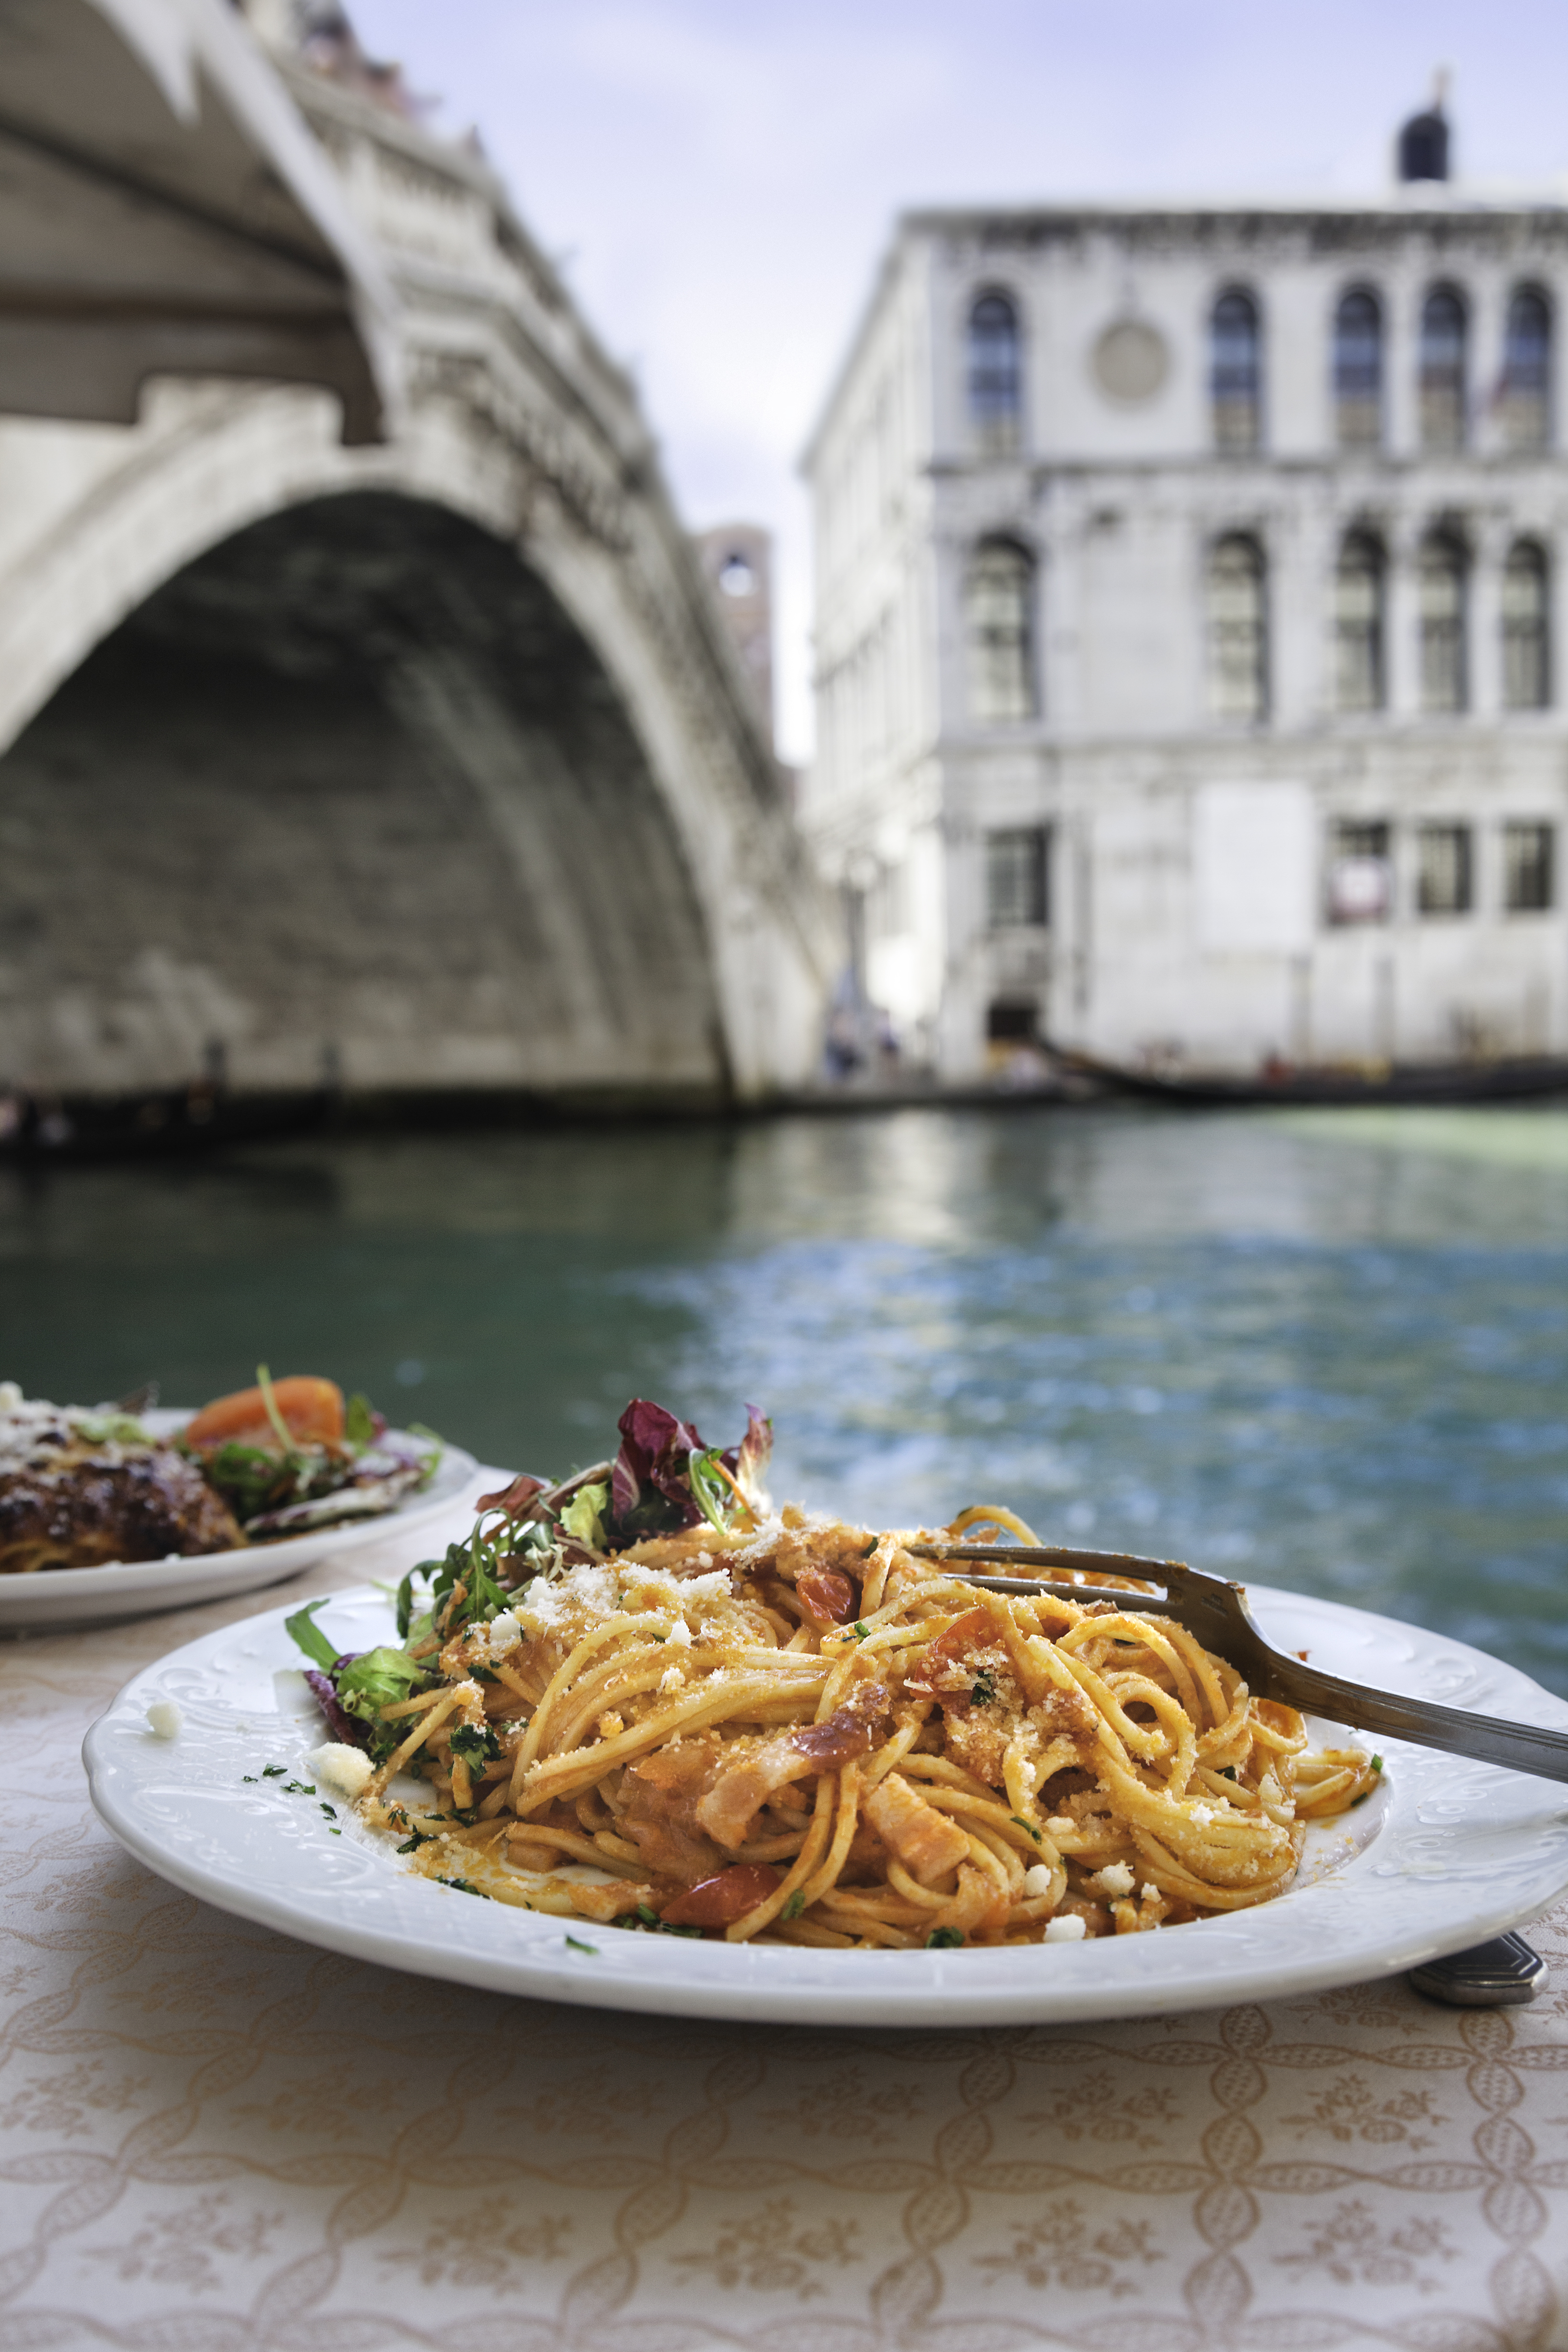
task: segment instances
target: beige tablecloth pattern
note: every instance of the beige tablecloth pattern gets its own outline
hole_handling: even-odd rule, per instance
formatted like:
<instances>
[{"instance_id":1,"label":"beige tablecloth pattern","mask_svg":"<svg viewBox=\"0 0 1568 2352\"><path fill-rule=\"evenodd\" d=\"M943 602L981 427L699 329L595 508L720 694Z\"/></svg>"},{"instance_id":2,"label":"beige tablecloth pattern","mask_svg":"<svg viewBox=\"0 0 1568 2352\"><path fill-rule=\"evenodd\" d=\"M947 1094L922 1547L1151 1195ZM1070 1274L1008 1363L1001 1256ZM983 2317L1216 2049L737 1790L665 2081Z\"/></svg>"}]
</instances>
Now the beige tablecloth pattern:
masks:
<instances>
[{"instance_id":1,"label":"beige tablecloth pattern","mask_svg":"<svg viewBox=\"0 0 1568 2352\"><path fill-rule=\"evenodd\" d=\"M83 1730L133 1668L218 1623L277 1604L276 1591L120 1627L0 1644L0 1715L13 1822L0 1861L0 2352L105 2344L149 2352L361 2352L465 2344L480 2352L691 2352L706 2347L810 2347L810 2352L998 2352L1054 2345L1113 2352L1294 2352L1379 2344L1414 2352L1564 2352L1568 2345L1568 1903L1531 1932L1556 1963L1553 1987L1526 2011L1460 2013L1424 2004L1399 1980L1291 2001L1105 2026L874 2033L706 2025L517 2001L351 1962L225 1916L167 1885L125 1856L90 1812L78 1752ZM408 1563L391 1544L361 1558L381 1577ZM285 1589L289 1599L348 1580L321 1570Z\"/></svg>"}]
</instances>

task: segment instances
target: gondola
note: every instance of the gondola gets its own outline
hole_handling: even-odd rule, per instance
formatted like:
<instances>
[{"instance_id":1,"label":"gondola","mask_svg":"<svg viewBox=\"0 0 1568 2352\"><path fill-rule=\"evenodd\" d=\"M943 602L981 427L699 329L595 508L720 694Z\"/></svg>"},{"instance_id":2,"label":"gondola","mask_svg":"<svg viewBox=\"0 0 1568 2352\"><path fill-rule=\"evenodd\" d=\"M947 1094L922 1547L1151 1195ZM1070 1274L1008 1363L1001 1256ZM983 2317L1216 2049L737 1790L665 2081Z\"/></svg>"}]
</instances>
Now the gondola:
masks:
<instances>
[{"instance_id":1,"label":"gondola","mask_svg":"<svg viewBox=\"0 0 1568 2352\"><path fill-rule=\"evenodd\" d=\"M1537 1056L1375 1067L1267 1064L1254 1075L1177 1074L1135 1069L1051 1044L1046 1049L1060 1067L1113 1093L1193 1107L1451 1105L1508 1101L1568 1094L1568 1057Z\"/></svg>"},{"instance_id":2,"label":"gondola","mask_svg":"<svg viewBox=\"0 0 1568 2352\"><path fill-rule=\"evenodd\" d=\"M0 1163L28 1167L192 1157L242 1145L294 1139L320 1131L337 1101L335 1088L289 1094L235 1093L202 1079L180 1087L110 1097L39 1096L17 1091L0 1093Z\"/></svg>"}]
</instances>

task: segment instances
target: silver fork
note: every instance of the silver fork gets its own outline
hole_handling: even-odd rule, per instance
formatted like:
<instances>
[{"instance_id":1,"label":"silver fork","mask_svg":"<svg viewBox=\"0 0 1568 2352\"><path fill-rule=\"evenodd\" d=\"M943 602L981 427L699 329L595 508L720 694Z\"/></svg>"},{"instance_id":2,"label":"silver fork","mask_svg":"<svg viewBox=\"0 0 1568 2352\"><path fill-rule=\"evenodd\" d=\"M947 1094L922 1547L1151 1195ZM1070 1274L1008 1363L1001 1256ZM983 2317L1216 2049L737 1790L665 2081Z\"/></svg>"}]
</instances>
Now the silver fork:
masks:
<instances>
[{"instance_id":1,"label":"silver fork","mask_svg":"<svg viewBox=\"0 0 1568 2352\"><path fill-rule=\"evenodd\" d=\"M1051 1594L1087 1604L1107 1601L1122 1612L1166 1616L1183 1625L1206 1648L1238 1667L1255 1695L1383 1737L1396 1738L1562 1782L1568 1782L1568 1734L1377 1690L1322 1671L1270 1646L1249 1613L1244 1586L1175 1561L1069 1548L915 1543L904 1547L914 1556L945 1564L977 1587L1005 1594ZM1056 1568L1083 1573L1130 1577L1162 1587L1162 1596L1083 1583L975 1572L999 1564L1020 1569Z\"/></svg>"}]
</instances>

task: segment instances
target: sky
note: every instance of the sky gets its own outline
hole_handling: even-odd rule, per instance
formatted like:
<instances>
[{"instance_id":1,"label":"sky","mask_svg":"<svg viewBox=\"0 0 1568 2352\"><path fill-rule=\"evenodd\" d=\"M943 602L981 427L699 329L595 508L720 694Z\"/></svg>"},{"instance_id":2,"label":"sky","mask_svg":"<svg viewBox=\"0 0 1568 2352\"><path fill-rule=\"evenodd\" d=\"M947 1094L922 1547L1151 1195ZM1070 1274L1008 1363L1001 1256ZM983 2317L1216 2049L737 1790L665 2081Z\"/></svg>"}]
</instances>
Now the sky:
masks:
<instances>
[{"instance_id":1,"label":"sky","mask_svg":"<svg viewBox=\"0 0 1568 2352\"><path fill-rule=\"evenodd\" d=\"M737 519L763 522L777 534L779 750L794 761L810 754L810 525L798 461L853 328L898 210L937 202L1070 200L1075 196L1376 194L1388 184L1393 131L1448 68L1458 176L1481 183L1568 181L1568 9L1552 0L350 0L355 28L372 55L402 61L413 88L440 103L430 127L454 136L472 127L608 349L635 374L682 517L693 530Z\"/></svg>"}]
</instances>

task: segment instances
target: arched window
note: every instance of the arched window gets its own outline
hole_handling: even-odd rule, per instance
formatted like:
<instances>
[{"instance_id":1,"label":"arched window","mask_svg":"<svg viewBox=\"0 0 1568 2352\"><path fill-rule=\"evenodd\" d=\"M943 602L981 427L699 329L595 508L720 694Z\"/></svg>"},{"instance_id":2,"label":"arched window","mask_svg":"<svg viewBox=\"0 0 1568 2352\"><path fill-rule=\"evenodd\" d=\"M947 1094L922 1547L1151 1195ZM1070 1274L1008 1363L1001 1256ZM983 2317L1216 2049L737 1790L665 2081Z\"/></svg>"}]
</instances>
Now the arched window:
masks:
<instances>
[{"instance_id":1,"label":"arched window","mask_svg":"<svg viewBox=\"0 0 1568 2352\"><path fill-rule=\"evenodd\" d=\"M1551 316L1544 298L1534 289L1521 289L1512 296L1507 319L1501 404L1506 438L1512 448L1543 448L1550 440L1550 394Z\"/></svg>"},{"instance_id":2,"label":"arched window","mask_svg":"<svg viewBox=\"0 0 1568 2352\"><path fill-rule=\"evenodd\" d=\"M1535 709L1546 708L1550 698L1549 632L1549 580L1545 553L1537 544L1521 540L1511 550L1505 568L1502 589L1503 697L1507 709Z\"/></svg>"},{"instance_id":3,"label":"arched window","mask_svg":"<svg viewBox=\"0 0 1568 2352\"><path fill-rule=\"evenodd\" d=\"M1035 709L1032 643L1033 565L1025 551L1011 542L998 540L982 543L974 555L965 586L965 627L970 716L983 723L1004 723L1030 718Z\"/></svg>"},{"instance_id":4,"label":"arched window","mask_svg":"<svg viewBox=\"0 0 1568 2352\"><path fill-rule=\"evenodd\" d=\"M1382 316L1375 299L1363 289L1347 292L1339 305L1335 319L1333 348L1333 384L1337 441L1343 446L1376 446L1382 432Z\"/></svg>"},{"instance_id":5,"label":"arched window","mask_svg":"<svg viewBox=\"0 0 1568 2352\"><path fill-rule=\"evenodd\" d=\"M1422 705L1432 713L1459 712L1467 706L1466 557L1458 541L1436 532L1424 542L1419 560L1419 599Z\"/></svg>"},{"instance_id":6,"label":"arched window","mask_svg":"<svg viewBox=\"0 0 1568 2352\"><path fill-rule=\"evenodd\" d=\"M1429 292L1422 310L1419 353L1419 403L1421 444L1429 450L1461 447L1466 436L1466 311L1458 296L1451 288L1440 287Z\"/></svg>"},{"instance_id":7,"label":"arched window","mask_svg":"<svg viewBox=\"0 0 1568 2352\"><path fill-rule=\"evenodd\" d=\"M1267 715L1267 648L1264 556L1256 542L1247 536L1231 535L1218 541L1210 553L1207 582L1207 619L1211 702L1217 717L1258 722Z\"/></svg>"},{"instance_id":8,"label":"arched window","mask_svg":"<svg viewBox=\"0 0 1568 2352\"><path fill-rule=\"evenodd\" d=\"M1344 712L1364 712L1380 709L1385 703L1384 625L1384 555L1378 541L1366 532L1352 532L1343 543L1335 580L1335 620L1338 708Z\"/></svg>"},{"instance_id":9,"label":"arched window","mask_svg":"<svg viewBox=\"0 0 1568 2352\"><path fill-rule=\"evenodd\" d=\"M967 351L969 415L977 444L986 453L1002 455L1016 452L1020 441L1021 385L1020 344L1018 319L1014 304L1003 294L989 291L976 301L969 314Z\"/></svg>"},{"instance_id":10,"label":"arched window","mask_svg":"<svg viewBox=\"0 0 1568 2352\"><path fill-rule=\"evenodd\" d=\"M1223 451L1248 452L1258 448L1261 435L1261 378L1260 326L1257 307L1249 294L1234 288L1222 294L1215 305L1211 321L1211 394L1216 446Z\"/></svg>"}]
</instances>

